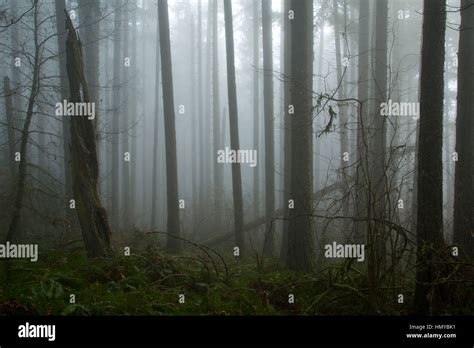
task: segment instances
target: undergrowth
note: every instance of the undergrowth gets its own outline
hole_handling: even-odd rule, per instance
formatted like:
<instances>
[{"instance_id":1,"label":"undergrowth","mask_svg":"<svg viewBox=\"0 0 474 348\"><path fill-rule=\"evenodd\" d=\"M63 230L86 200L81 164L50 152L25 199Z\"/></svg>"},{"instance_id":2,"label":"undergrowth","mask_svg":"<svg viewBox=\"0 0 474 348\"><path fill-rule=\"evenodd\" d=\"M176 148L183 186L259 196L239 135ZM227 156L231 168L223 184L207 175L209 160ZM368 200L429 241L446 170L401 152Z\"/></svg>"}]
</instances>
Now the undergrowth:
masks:
<instances>
[{"instance_id":1,"label":"undergrowth","mask_svg":"<svg viewBox=\"0 0 474 348\"><path fill-rule=\"evenodd\" d=\"M377 289L375 295L367 287L365 275L350 262L339 263L315 273L297 273L288 270L276 260L267 260L263 263L250 259L238 261L231 259L226 260L206 254L176 256L163 254L155 250L128 256L118 255L108 258L88 260L82 252L55 251L42 255L36 263L25 260L6 261L1 264L0 314L67 315L342 315L358 315L373 314L396 315L411 314L412 288L388 287ZM473 313L472 305L461 308L448 308L460 314ZM398 293L404 293L404 304L397 302ZM185 294L185 303L179 303L179 294ZM70 303L72 293L76 303ZM291 294L295 303L290 303Z\"/></svg>"}]
</instances>

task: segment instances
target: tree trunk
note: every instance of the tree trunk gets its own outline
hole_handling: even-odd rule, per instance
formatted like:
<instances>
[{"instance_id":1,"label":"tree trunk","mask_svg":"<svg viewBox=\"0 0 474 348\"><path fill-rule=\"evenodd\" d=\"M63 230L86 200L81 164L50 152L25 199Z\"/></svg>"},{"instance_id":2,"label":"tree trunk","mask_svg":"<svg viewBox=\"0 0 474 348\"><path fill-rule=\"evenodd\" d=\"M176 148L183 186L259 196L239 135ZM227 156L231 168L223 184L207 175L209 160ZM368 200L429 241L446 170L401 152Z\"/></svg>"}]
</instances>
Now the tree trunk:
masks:
<instances>
[{"instance_id":1,"label":"tree trunk","mask_svg":"<svg viewBox=\"0 0 474 348\"><path fill-rule=\"evenodd\" d=\"M193 199L192 203L192 235L195 236L198 230L199 207L198 184L199 177L198 172L198 141L197 137L199 133L197 129L198 125L197 117L199 113L196 109L197 105L196 100L196 89L198 88L196 79L195 38L195 26L194 17L191 12L190 21L190 31L189 35L190 39L191 55L191 78L192 108L192 125L191 130L192 174L192 195Z\"/></svg>"},{"instance_id":2,"label":"tree trunk","mask_svg":"<svg viewBox=\"0 0 474 348\"><path fill-rule=\"evenodd\" d=\"M66 37L66 31L64 27L65 19L65 0L55 0L55 6L56 26L60 80L60 97L62 102L69 97L69 88L67 79L66 56L65 49ZM65 186L65 199L68 203L72 196L72 181L70 153L70 121L68 117L61 118L63 137L64 172ZM65 215L70 224L77 218L67 204L65 208Z\"/></svg>"},{"instance_id":3,"label":"tree trunk","mask_svg":"<svg viewBox=\"0 0 474 348\"><path fill-rule=\"evenodd\" d=\"M211 100L212 96L212 86L211 88L212 76L211 60L212 52L212 1L208 1L207 18L206 28L207 32L206 39L206 68L205 89L206 109L204 115L204 152L203 156L204 174L205 202L209 202L209 195L211 184L212 169L211 158L212 154L211 135L211 109L213 104ZM208 209L208 203L203 206L205 217L213 210Z\"/></svg>"},{"instance_id":4,"label":"tree trunk","mask_svg":"<svg viewBox=\"0 0 474 348\"><path fill-rule=\"evenodd\" d=\"M100 73L99 68L100 38L99 38L101 18L100 9L100 2L93 0L79 0L78 4L80 24L81 42L84 48L84 58L85 77L89 87L91 102L94 102L97 111L99 108L99 87ZM97 127L98 121L97 116L94 120Z\"/></svg>"},{"instance_id":5,"label":"tree trunk","mask_svg":"<svg viewBox=\"0 0 474 348\"><path fill-rule=\"evenodd\" d=\"M218 0L213 0L213 11L212 15L213 33L212 65L213 111L213 153L215 157L219 149L224 146L220 142L219 131L220 133L220 94L219 79L218 42ZM224 188L223 187L223 166L216 161L214 156L213 158L214 172L214 190L215 212L215 227L219 230L222 226L223 202L222 197Z\"/></svg>"},{"instance_id":6,"label":"tree trunk","mask_svg":"<svg viewBox=\"0 0 474 348\"><path fill-rule=\"evenodd\" d=\"M163 79L163 98L164 116L165 138L166 160L167 192L167 210L168 214L167 225L167 230L169 234L167 242L167 247L170 252L176 253L180 252L181 240L173 236L180 237L180 228L178 198L177 161L176 141L175 120L172 69L170 41L168 10L168 5L167 0L158 1L159 32L161 59L162 63L161 67Z\"/></svg>"},{"instance_id":7,"label":"tree trunk","mask_svg":"<svg viewBox=\"0 0 474 348\"><path fill-rule=\"evenodd\" d=\"M130 114L131 122L130 126L132 127L131 132L131 150L132 160L130 171L130 200L131 204L129 206L130 211L129 214L131 223L136 225L136 207L138 203L136 194L137 190L137 177L138 159L139 155L137 150L138 148L137 141L138 143L137 128L137 106L138 68L137 54L138 50L137 29L138 25L137 18L138 9L136 3L132 3L133 7L132 9L133 13L132 20L132 52L131 63L133 67L133 78L131 82L130 95Z\"/></svg>"},{"instance_id":8,"label":"tree trunk","mask_svg":"<svg viewBox=\"0 0 474 348\"><path fill-rule=\"evenodd\" d=\"M338 90L338 99L343 100L346 98L345 86L347 82L346 79L346 68L343 72L342 64L341 43L340 36L341 36L339 19L338 0L333 0L335 41L337 80L338 84L340 84ZM341 101L338 105L340 124L340 174L343 181L346 175L346 168L350 166L348 161L344 161L344 157L349 154L349 145L347 124L348 120L348 105L346 101ZM347 188L346 192L343 192L342 202L343 216L349 216L349 193ZM348 222L351 220L345 218L343 221L343 230L347 231L349 228Z\"/></svg>"},{"instance_id":9,"label":"tree trunk","mask_svg":"<svg viewBox=\"0 0 474 348\"><path fill-rule=\"evenodd\" d=\"M360 0L359 5L359 28L358 71L358 99L361 104L358 111L357 140L357 161L356 176L357 180L356 185L356 196L355 201L358 202L355 207L356 213L356 217L367 217L367 199L368 195L367 190L368 171L367 154L368 138L367 133L368 119L367 115L368 105L368 85L369 63L369 0ZM367 221L356 221L353 226L353 234L356 241L363 242L364 235L367 231Z\"/></svg>"},{"instance_id":10,"label":"tree trunk","mask_svg":"<svg viewBox=\"0 0 474 348\"><path fill-rule=\"evenodd\" d=\"M198 105L199 119L198 126L199 134L198 132L199 150L199 202L198 206L199 210L199 219L202 219L205 211L205 182L205 172L204 157L205 153L204 134L204 122L205 124L203 105L203 75L202 66L203 68L202 59L202 1L198 0L198 26L197 30L198 50L197 54L198 74Z\"/></svg>"},{"instance_id":11,"label":"tree trunk","mask_svg":"<svg viewBox=\"0 0 474 348\"><path fill-rule=\"evenodd\" d=\"M20 128L22 116L22 100L20 88L22 84L22 78L20 72L21 67L15 67L15 59L21 56L21 52L19 36L19 25L10 25L11 35L11 47L12 51L11 58L12 76L11 85L11 89L13 93L13 126L18 129ZM11 14L12 18L17 18L18 16L17 10L18 0L10 0L10 6ZM15 139L15 152L20 150L18 144L17 137L14 133Z\"/></svg>"},{"instance_id":12,"label":"tree trunk","mask_svg":"<svg viewBox=\"0 0 474 348\"><path fill-rule=\"evenodd\" d=\"M152 188L152 202L151 225L153 229L158 228L159 204L158 194L159 182L158 166L159 158L158 160L159 141L160 101L161 97L160 93L161 81L161 67L160 46L161 44L159 35L157 35L156 52L155 83L155 115L153 133L154 142L153 143L152 157L153 165ZM159 15L157 21L157 34L159 31Z\"/></svg>"},{"instance_id":13,"label":"tree trunk","mask_svg":"<svg viewBox=\"0 0 474 348\"><path fill-rule=\"evenodd\" d=\"M375 67L374 94L372 104L371 126L370 149L370 178L369 193L371 198L370 211L369 217L381 220L385 219L385 207L387 196L386 194L387 190L385 178L386 171L385 158L386 144L385 131L385 116L380 115L380 104L387 101L387 31L388 9L387 0L379 0L376 2L375 47L375 59L374 63ZM368 261L369 285L373 288L376 286L377 280L382 274L384 268L386 251L385 246L386 233L384 225L370 220L369 223L370 227L368 237Z\"/></svg>"},{"instance_id":14,"label":"tree trunk","mask_svg":"<svg viewBox=\"0 0 474 348\"><path fill-rule=\"evenodd\" d=\"M312 30L308 30L310 22L312 25L312 1L291 0L291 5L295 18L292 22L291 39L291 101L294 108L294 112L291 133L291 153L292 157L291 178L291 192L290 196L294 201L294 209L290 209L290 217L288 237L288 249L287 264L290 269L308 271L313 267L313 250L312 211L312 163L311 159L312 153L312 114L311 110L312 104L312 74L309 73L312 62L312 44L310 48L308 43L312 42Z\"/></svg>"},{"instance_id":15,"label":"tree trunk","mask_svg":"<svg viewBox=\"0 0 474 348\"><path fill-rule=\"evenodd\" d=\"M229 113L230 142L231 149L236 151L240 150L239 141L237 99L235 74L234 51L233 23L232 12L232 7L231 0L224 0L225 29L226 41L227 78ZM233 193L234 215L235 242L240 252L241 257L244 253L243 213L242 183L240 163L232 163L232 175Z\"/></svg>"},{"instance_id":16,"label":"tree trunk","mask_svg":"<svg viewBox=\"0 0 474 348\"><path fill-rule=\"evenodd\" d=\"M120 202L119 171L119 161L124 158L119 152L120 112L119 105L121 105L120 89L121 87L121 73L123 62L121 46L122 40L122 0L117 0L115 4L114 35L113 41L114 45L113 82L113 103L115 111L112 123L112 158L111 179L112 183L111 208L111 216L112 226L116 229L120 228L119 213Z\"/></svg>"},{"instance_id":17,"label":"tree trunk","mask_svg":"<svg viewBox=\"0 0 474 348\"><path fill-rule=\"evenodd\" d=\"M283 218L282 241L280 256L283 261L286 260L288 252L288 231L290 211L289 208L289 204L291 189L291 143L292 115L289 114L289 106L291 103L291 58L291 41L292 37L291 34L292 26L291 21L288 17L288 13L290 9L290 0L284 0L284 41L283 45L284 49L284 131L284 155L283 174L284 178L283 183L283 200L282 204L283 210Z\"/></svg>"},{"instance_id":18,"label":"tree trunk","mask_svg":"<svg viewBox=\"0 0 474 348\"><path fill-rule=\"evenodd\" d=\"M274 155L274 126L273 103L273 78L272 23L272 13L270 0L262 0L262 33L264 76L264 119L265 125L264 129L265 135L265 208L267 220L265 227L265 236L263 250L264 256L272 256L274 252L275 237L273 220L274 218L273 213L275 209L275 194Z\"/></svg>"},{"instance_id":19,"label":"tree trunk","mask_svg":"<svg viewBox=\"0 0 474 348\"><path fill-rule=\"evenodd\" d=\"M260 30L259 11L258 1L253 1L253 128L253 145L255 150L259 153L259 139L260 131L259 127L260 123L259 108L260 108L259 91L259 45L259 34ZM254 213L254 217L260 216L260 179L259 175L260 171L258 166L253 169L253 193Z\"/></svg>"},{"instance_id":20,"label":"tree trunk","mask_svg":"<svg viewBox=\"0 0 474 348\"><path fill-rule=\"evenodd\" d=\"M427 313L430 308L430 304L434 299L428 299L432 282L436 279L436 267L434 263L444 244L443 236L442 177L442 151L443 115L444 69L446 14L445 10L446 0L424 0L423 36L421 64L419 137L418 160L417 235L417 267L416 271L415 306L418 313Z\"/></svg>"},{"instance_id":21,"label":"tree trunk","mask_svg":"<svg viewBox=\"0 0 474 348\"><path fill-rule=\"evenodd\" d=\"M7 156L10 168L10 172L11 178L14 178L16 174L17 168L15 161L15 144L13 110L12 92L9 78L6 75L4 78L4 87L5 107L7 123L8 150L7 152L8 156Z\"/></svg>"},{"instance_id":22,"label":"tree trunk","mask_svg":"<svg viewBox=\"0 0 474 348\"><path fill-rule=\"evenodd\" d=\"M76 202L76 208L87 253L89 257L103 257L109 254L111 232L109 224L107 211L102 206L99 194L99 167L97 155L96 132L96 123L82 116L74 115L70 122L71 132L71 154L73 191ZM77 34L69 17L67 15L66 26L68 33L66 44L67 62L67 69L69 82L70 98L69 102L76 103L90 103L91 101L85 77L81 47Z\"/></svg>"},{"instance_id":23,"label":"tree trunk","mask_svg":"<svg viewBox=\"0 0 474 348\"><path fill-rule=\"evenodd\" d=\"M121 142L120 161L122 170L121 181L121 193L122 197L121 204L122 204L120 214L122 217L122 228L125 230L129 230L131 226L130 209L131 204L130 189L130 179L131 163L135 161L134 155L131 151L130 146L130 97L129 93L130 79L130 75L129 71L132 63L130 60L129 40L130 36L129 19L130 4L127 0L122 10L123 12L124 10L123 27L123 50L122 54L123 74L122 80L124 85L121 92L122 97L120 105L122 106L121 119L121 135L120 133ZM125 153L129 154L129 161L125 160ZM129 61L129 65L124 64L127 58Z\"/></svg>"},{"instance_id":24,"label":"tree trunk","mask_svg":"<svg viewBox=\"0 0 474 348\"><path fill-rule=\"evenodd\" d=\"M458 60L458 89L456 131L456 151L458 155L458 160L455 164L455 177L453 243L460 247L461 253L473 260L474 256L474 64L474 0L461 0L461 21Z\"/></svg>"}]
</instances>

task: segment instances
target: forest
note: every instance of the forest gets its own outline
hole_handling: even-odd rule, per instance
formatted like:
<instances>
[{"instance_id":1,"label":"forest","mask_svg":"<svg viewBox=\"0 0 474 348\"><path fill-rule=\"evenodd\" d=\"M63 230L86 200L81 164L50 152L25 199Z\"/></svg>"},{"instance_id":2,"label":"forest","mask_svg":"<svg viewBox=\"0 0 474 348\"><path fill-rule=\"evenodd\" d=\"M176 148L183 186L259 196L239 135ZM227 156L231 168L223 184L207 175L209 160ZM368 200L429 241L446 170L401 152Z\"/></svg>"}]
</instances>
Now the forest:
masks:
<instances>
[{"instance_id":1,"label":"forest","mask_svg":"<svg viewBox=\"0 0 474 348\"><path fill-rule=\"evenodd\" d=\"M474 0L0 0L0 315L247 315L315 315L474 315Z\"/></svg>"}]
</instances>

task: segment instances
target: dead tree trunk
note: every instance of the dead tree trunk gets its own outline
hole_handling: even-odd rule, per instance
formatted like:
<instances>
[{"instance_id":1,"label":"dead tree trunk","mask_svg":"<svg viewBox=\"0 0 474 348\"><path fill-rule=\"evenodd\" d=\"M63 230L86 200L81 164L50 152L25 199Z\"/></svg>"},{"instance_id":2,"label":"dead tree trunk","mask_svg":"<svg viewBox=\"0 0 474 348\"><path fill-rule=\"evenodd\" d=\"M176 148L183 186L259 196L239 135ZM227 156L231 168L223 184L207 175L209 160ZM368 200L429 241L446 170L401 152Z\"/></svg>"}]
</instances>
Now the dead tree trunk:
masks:
<instances>
[{"instance_id":1,"label":"dead tree trunk","mask_svg":"<svg viewBox=\"0 0 474 348\"><path fill-rule=\"evenodd\" d=\"M89 257L103 257L109 254L111 230L109 225L107 212L103 207L100 199L98 187L99 183L99 165L97 155L96 123L80 115L74 115L70 122L71 142L71 155L73 191L76 202L76 207L86 250ZM83 102L87 103L91 102L87 85L84 74L81 46L76 32L67 13L66 26L68 33L66 44L67 66L70 93L70 102L79 103Z\"/></svg>"}]
</instances>

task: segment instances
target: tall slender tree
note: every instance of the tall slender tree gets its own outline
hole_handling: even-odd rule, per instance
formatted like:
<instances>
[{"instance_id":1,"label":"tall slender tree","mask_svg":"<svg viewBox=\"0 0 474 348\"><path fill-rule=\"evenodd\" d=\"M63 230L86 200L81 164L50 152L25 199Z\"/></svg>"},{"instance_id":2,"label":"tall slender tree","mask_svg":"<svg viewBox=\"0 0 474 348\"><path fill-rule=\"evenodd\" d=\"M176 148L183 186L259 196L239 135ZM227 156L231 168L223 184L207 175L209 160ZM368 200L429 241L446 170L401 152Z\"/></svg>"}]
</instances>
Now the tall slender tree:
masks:
<instances>
[{"instance_id":1,"label":"tall slender tree","mask_svg":"<svg viewBox=\"0 0 474 348\"><path fill-rule=\"evenodd\" d=\"M415 296L415 306L418 313L427 313L430 309L429 293L436 278L436 257L441 251L444 245L443 235L442 154L444 70L446 15L446 0L424 0L423 25L423 38L421 54L420 101L419 135L418 158L417 232L417 262Z\"/></svg>"},{"instance_id":2,"label":"tall slender tree","mask_svg":"<svg viewBox=\"0 0 474 348\"><path fill-rule=\"evenodd\" d=\"M124 13L122 26L123 44L122 61L123 67L122 72L123 76L122 79L124 86L122 89L121 98L122 109L121 116L121 162L121 196L122 194L121 204L122 228L129 229L131 224L130 213L131 202L130 191L130 181L131 163L135 161L135 154L131 153L130 144L130 93L130 70L132 62L130 60L130 51L129 47L131 34L129 21L130 13L130 2L126 1L123 7L123 13Z\"/></svg>"},{"instance_id":3,"label":"tall slender tree","mask_svg":"<svg viewBox=\"0 0 474 348\"><path fill-rule=\"evenodd\" d=\"M65 20L65 0L55 0L56 31L57 33L57 46L59 66L60 82L60 96L62 102L69 97L69 88L67 79L66 56L65 50L66 36L66 31L64 26ZM70 128L69 123L70 121L68 117L64 117L61 119L62 127L63 143L64 169L65 197L66 203L72 198L72 182L71 175L70 152ZM65 213L67 218L71 223L75 217L68 205L65 206Z\"/></svg>"},{"instance_id":4,"label":"tall slender tree","mask_svg":"<svg viewBox=\"0 0 474 348\"><path fill-rule=\"evenodd\" d=\"M288 231L290 211L289 207L289 203L291 191L291 143L292 115L289 114L289 111L291 103L291 60L292 56L291 51L291 42L292 38L291 34L292 26L289 16L290 6L291 0L284 0L284 45L284 104L284 145L284 157L283 174L284 178L283 183L283 200L282 204L284 213L283 214L282 245L281 246L280 257L284 260L286 260L288 252Z\"/></svg>"},{"instance_id":5,"label":"tall slender tree","mask_svg":"<svg viewBox=\"0 0 474 348\"><path fill-rule=\"evenodd\" d=\"M174 103L172 69L170 39L168 8L168 4L167 0L158 1L159 30L161 59L162 63L161 67L163 79L163 98L164 116L165 138L166 160L167 192L167 210L168 214L167 225L168 234L167 247L169 251L175 253L179 252L181 247L180 234L178 191L177 160L176 139Z\"/></svg>"},{"instance_id":6,"label":"tall slender tree","mask_svg":"<svg viewBox=\"0 0 474 348\"><path fill-rule=\"evenodd\" d=\"M115 5L114 32L114 36L113 40L114 44L113 81L113 98L114 112L112 124L112 154L111 183L112 181L111 202L111 219L112 227L117 229L120 227L119 214L120 201L119 190L119 177L120 159L124 157L120 155L119 142L120 123L121 77L121 73L123 64L122 51L121 47L122 45L122 0L116 0Z\"/></svg>"},{"instance_id":7,"label":"tall slender tree","mask_svg":"<svg viewBox=\"0 0 474 348\"><path fill-rule=\"evenodd\" d=\"M214 156L216 156L218 149L224 145L220 143L220 138L219 134L220 130L220 99L219 76L218 43L219 39L218 34L218 0L213 0L212 17L213 17L212 24L212 83L213 117L213 150ZM215 212L215 226L219 229L222 225L223 203L222 194L223 196L223 167L214 158L213 162L214 166L214 190Z\"/></svg>"},{"instance_id":8,"label":"tall slender tree","mask_svg":"<svg viewBox=\"0 0 474 348\"><path fill-rule=\"evenodd\" d=\"M291 105L294 109L291 132L291 153L292 157L291 174L291 188L290 199L294 201L294 208L290 210L290 216L288 236L288 254L286 262L289 268L296 270L310 270L313 265L313 253L312 206L312 163L311 159L312 153L312 75L310 67L312 63L313 49L311 45L313 32L309 28L313 21L312 1L306 1L292 0L290 6L294 13L294 18L291 22L291 100Z\"/></svg>"},{"instance_id":9,"label":"tall slender tree","mask_svg":"<svg viewBox=\"0 0 474 348\"><path fill-rule=\"evenodd\" d=\"M129 206L129 211L130 221L134 223L136 218L136 208L138 201L136 195L138 164L137 160L139 156L137 149L138 149L137 124L137 87L138 77L137 73L138 61L138 47L137 32L138 28L137 15L138 9L134 1L132 8L132 31L131 38L132 50L131 61L133 69L130 92L130 127L132 127L131 132L131 144L132 164L130 170L130 199L131 203Z\"/></svg>"},{"instance_id":10,"label":"tall slender tree","mask_svg":"<svg viewBox=\"0 0 474 348\"><path fill-rule=\"evenodd\" d=\"M232 13L232 5L231 0L224 0L225 31L226 39L227 80L228 95L229 113L230 142L231 148L236 151L240 149L239 141L238 118L237 99L235 73L234 50L233 20ZM244 253L243 211L242 182L240 163L232 163L232 177L233 193L235 241L241 257Z\"/></svg>"},{"instance_id":11,"label":"tall slender tree","mask_svg":"<svg viewBox=\"0 0 474 348\"><path fill-rule=\"evenodd\" d=\"M152 201L151 224L152 228L156 228L158 226L159 206L159 200L158 196L159 182L158 166L159 162L158 154L159 148L159 137L160 105L161 93L160 95L161 85L161 64L160 47L161 43L159 34L156 43L156 51L155 84L155 113L153 131L153 140L152 161L153 165L152 174ZM157 32L159 32L159 16L157 22Z\"/></svg>"},{"instance_id":12,"label":"tall slender tree","mask_svg":"<svg viewBox=\"0 0 474 348\"><path fill-rule=\"evenodd\" d=\"M275 207L275 198L274 149L274 131L273 98L273 72L272 29L272 12L270 0L262 0L262 32L263 54L264 76L264 117L265 125L264 129L265 135L265 213L267 221L265 225L265 237L264 241L263 254L270 257L274 252L275 235L273 222Z\"/></svg>"},{"instance_id":13,"label":"tall slender tree","mask_svg":"<svg viewBox=\"0 0 474 348\"><path fill-rule=\"evenodd\" d=\"M259 94L260 96L259 87L259 35L260 31L259 10L258 1L253 1L253 48L252 52L253 56L253 109L253 146L257 153L259 152L260 119L259 114L260 103ZM255 218L259 217L260 209L260 171L257 166L253 171L253 191L254 213Z\"/></svg>"},{"instance_id":14,"label":"tall slender tree","mask_svg":"<svg viewBox=\"0 0 474 348\"><path fill-rule=\"evenodd\" d=\"M455 164L455 177L453 242L461 248L464 255L474 261L474 63L474 0L461 0L461 19L458 60L458 86L456 132L456 151L458 155L458 160Z\"/></svg>"},{"instance_id":15,"label":"tall slender tree","mask_svg":"<svg viewBox=\"0 0 474 348\"><path fill-rule=\"evenodd\" d=\"M356 185L356 197L355 201L358 202L355 208L356 217L362 218L367 216L367 184L368 172L367 153L368 139L367 132L368 118L367 114L368 106L368 84L369 62L369 0L359 0L359 22L358 39L359 43L358 54L358 95L359 105L357 127L357 161L356 176L357 180ZM367 229L367 222L363 220L359 220L353 224L353 232L355 239L361 242Z\"/></svg>"}]
</instances>

